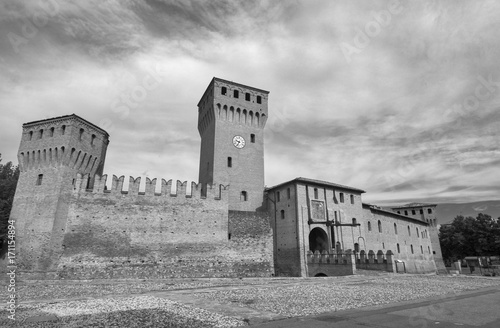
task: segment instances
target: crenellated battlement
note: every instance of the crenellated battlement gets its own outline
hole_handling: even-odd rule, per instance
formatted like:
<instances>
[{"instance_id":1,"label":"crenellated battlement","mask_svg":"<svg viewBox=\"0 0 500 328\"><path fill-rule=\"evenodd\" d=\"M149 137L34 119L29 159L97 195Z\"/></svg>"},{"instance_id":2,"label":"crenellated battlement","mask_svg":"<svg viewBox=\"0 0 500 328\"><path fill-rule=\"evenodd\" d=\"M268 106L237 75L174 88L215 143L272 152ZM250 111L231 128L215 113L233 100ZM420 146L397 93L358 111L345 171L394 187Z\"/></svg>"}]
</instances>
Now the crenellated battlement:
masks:
<instances>
[{"instance_id":1,"label":"crenellated battlement","mask_svg":"<svg viewBox=\"0 0 500 328\"><path fill-rule=\"evenodd\" d=\"M191 182L191 193L187 191L188 181L181 182L177 179L176 183L175 193L172 187L174 183L172 179L168 180L162 179L161 180L146 178L144 191L141 191L141 177L134 178L130 175L128 190L124 188L125 175L119 177L113 175L110 189L106 187L108 175L95 175L93 181L93 187L89 183L91 175L87 174L78 174L74 184L74 193L83 193L104 194L119 195L142 196L154 196L180 197L196 199L210 199L227 201L228 197L228 190L229 186L224 186L221 184L209 184L205 187L200 183Z\"/></svg>"}]
</instances>

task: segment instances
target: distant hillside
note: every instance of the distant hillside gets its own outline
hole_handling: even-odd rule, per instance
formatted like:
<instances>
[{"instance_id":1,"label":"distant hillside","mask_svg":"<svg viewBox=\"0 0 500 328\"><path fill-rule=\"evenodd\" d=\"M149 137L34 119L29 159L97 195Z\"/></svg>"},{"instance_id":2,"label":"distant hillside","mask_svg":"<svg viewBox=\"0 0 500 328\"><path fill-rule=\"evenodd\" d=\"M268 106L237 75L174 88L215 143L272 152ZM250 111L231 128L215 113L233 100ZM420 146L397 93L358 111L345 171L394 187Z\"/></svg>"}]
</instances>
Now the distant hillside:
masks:
<instances>
[{"instance_id":1,"label":"distant hillside","mask_svg":"<svg viewBox=\"0 0 500 328\"><path fill-rule=\"evenodd\" d=\"M476 217L480 213L487 214L496 219L500 217L500 200L495 200L493 201L485 201L469 203L448 203L438 204L437 211L438 223L441 224L451 223L456 216L461 215L465 217L469 216Z\"/></svg>"}]
</instances>

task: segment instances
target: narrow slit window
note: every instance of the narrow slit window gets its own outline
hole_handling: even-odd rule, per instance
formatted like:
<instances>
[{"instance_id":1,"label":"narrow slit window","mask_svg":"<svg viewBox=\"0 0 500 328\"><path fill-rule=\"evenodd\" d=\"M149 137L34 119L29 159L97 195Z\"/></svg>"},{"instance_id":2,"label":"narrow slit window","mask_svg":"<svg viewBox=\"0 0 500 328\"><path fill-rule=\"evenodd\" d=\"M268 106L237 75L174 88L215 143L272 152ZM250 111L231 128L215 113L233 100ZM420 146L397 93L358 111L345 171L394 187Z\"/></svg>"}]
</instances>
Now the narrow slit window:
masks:
<instances>
[{"instance_id":1,"label":"narrow slit window","mask_svg":"<svg viewBox=\"0 0 500 328\"><path fill-rule=\"evenodd\" d=\"M80 141L82 141L83 137L84 129L82 129L84 128L80 129L79 138Z\"/></svg>"},{"instance_id":2,"label":"narrow slit window","mask_svg":"<svg viewBox=\"0 0 500 328\"><path fill-rule=\"evenodd\" d=\"M39 174L37 178L36 185L41 185L42 183L43 178L43 174Z\"/></svg>"},{"instance_id":3,"label":"narrow slit window","mask_svg":"<svg viewBox=\"0 0 500 328\"><path fill-rule=\"evenodd\" d=\"M314 198L317 199L318 199L318 189L316 188L314 188Z\"/></svg>"},{"instance_id":4,"label":"narrow slit window","mask_svg":"<svg viewBox=\"0 0 500 328\"><path fill-rule=\"evenodd\" d=\"M277 202L280 202L280 193L279 190L276 194Z\"/></svg>"},{"instance_id":5,"label":"narrow slit window","mask_svg":"<svg viewBox=\"0 0 500 328\"><path fill-rule=\"evenodd\" d=\"M343 203L344 203L344 193L339 193L340 202Z\"/></svg>"},{"instance_id":6,"label":"narrow slit window","mask_svg":"<svg viewBox=\"0 0 500 328\"><path fill-rule=\"evenodd\" d=\"M367 223L368 231L371 231L372 230L371 226L371 222L369 220Z\"/></svg>"},{"instance_id":7,"label":"narrow slit window","mask_svg":"<svg viewBox=\"0 0 500 328\"><path fill-rule=\"evenodd\" d=\"M378 220L378 232L381 233L382 233L382 225L380 220Z\"/></svg>"},{"instance_id":8,"label":"narrow slit window","mask_svg":"<svg viewBox=\"0 0 500 328\"><path fill-rule=\"evenodd\" d=\"M95 134L92 134L91 140L91 144L93 147L95 142L96 136Z\"/></svg>"},{"instance_id":9,"label":"narrow slit window","mask_svg":"<svg viewBox=\"0 0 500 328\"><path fill-rule=\"evenodd\" d=\"M287 199L290 199L290 188L287 188Z\"/></svg>"},{"instance_id":10,"label":"narrow slit window","mask_svg":"<svg viewBox=\"0 0 500 328\"><path fill-rule=\"evenodd\" d=\"M350 195L350 200L351 204L354 204L354 195Z\"/></svg>"},{"instance_id":11,"label":"narrow slit window","mask_svg":"<svg viewBox=\"0 0 500 328\"><path fill-rule=\"evenodd\" d=\"M228 167L232 167L232 157L228 157L227 160L227 165Z\"/></svg>"},{"instance_id":12,"label":"narrow slit window","mask_svg":"<svg viewBox=\"0 0 500 328\"><path fill-rule=\"evenodd\" d=\"M397 247L397 252L400 253L400 246L398 242Z\"/></svg>"},{"instance_id":13,"label":"narrow slit window","mask_svg":"<svg viewBox=\"0 0 500 328\"><path fill-rule=\"evenodd\" d=\"M280 214L281 219L285 219L285 212L286 211L282 210L281 209Z\"/></svg>"},{"instance_id":14,"label":"narrow slit window","mask_svg":"<svg viewBox=\"0 0 500 328\"><path fill-rule=\"evenodd\" d=\"M44 130L42 129L41 128L40 132L39 136L40 134L40 139L44 138L43 137L43 134Z\"/></svg>"},{"instance_id":15,"label":"narrow slit window","mask_svg":"<svg viewBox=\"0 0 500 328\"><path fill-rule=\"evenodd\" d=\"M398 234L397 225L398 224L394 223L394 233L397 235Z\"/></svg>"}]
</instances>

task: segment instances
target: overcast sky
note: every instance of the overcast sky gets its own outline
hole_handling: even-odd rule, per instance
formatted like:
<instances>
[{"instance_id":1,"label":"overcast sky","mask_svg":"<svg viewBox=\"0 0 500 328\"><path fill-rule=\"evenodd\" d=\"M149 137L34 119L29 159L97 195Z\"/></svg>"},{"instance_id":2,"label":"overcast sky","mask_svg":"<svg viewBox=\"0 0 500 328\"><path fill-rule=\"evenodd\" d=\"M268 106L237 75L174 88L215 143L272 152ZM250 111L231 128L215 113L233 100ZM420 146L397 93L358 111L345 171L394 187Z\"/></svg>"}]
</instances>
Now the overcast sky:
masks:
<instances>
[{"instance_id":1,"label":"overcast sky","mask_svg":"<svg viewBox=\"0 0 500 328\"><path fill-rule=\"evenodd\" d=\"M270 91L265 146L266 185L271 186L299 176L320 179L364 189L364 201L382 204L414 201L457 202L499 199L500 189L500 3L496 1L187 1L150 0L146 1L72 1L52 0L36 1L2 0L0 4L0 152L4 161L15 161L23 123L46 118L74 113L106 129L111 136L104 173L197 181L200 139L197 129L197 103L213 76Z\"/></svg>"}]
</instances>

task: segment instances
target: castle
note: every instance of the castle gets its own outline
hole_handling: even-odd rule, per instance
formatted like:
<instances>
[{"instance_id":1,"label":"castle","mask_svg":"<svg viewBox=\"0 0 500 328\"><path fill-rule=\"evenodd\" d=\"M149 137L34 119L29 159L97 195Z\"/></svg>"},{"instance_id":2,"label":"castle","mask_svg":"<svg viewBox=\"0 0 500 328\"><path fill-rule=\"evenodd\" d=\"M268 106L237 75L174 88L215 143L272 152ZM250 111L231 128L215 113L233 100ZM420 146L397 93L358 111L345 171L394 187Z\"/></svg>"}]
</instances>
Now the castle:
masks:
<instances>
[{"instance_id":1,"label":"castle","mask_svg":"<svg viewBox=\"0 0 500 328\"><path fill-rule=\"evenodd\" d=\"M201 143L198 184L193 182L188 193L188 182L166 180L130 178L128 190L123 189L125 177L102 175L110 136L106 131L74 114L24 124L18 155L20 174L11 216L16 223L17 266L22 275L35 278L67 279L202 277L299 276L337 275L352 274L357 268L422 273L444 269L436 229L435 204L411 204L389 210L363 203L361 197L363 190L333 183L305 178L297 178L270 188L264 186L264 130L268 114L268 91L213 77L198 104L198 127ZM109 178L112 188L106 187Z\"/></svg>"}]
</instances>

